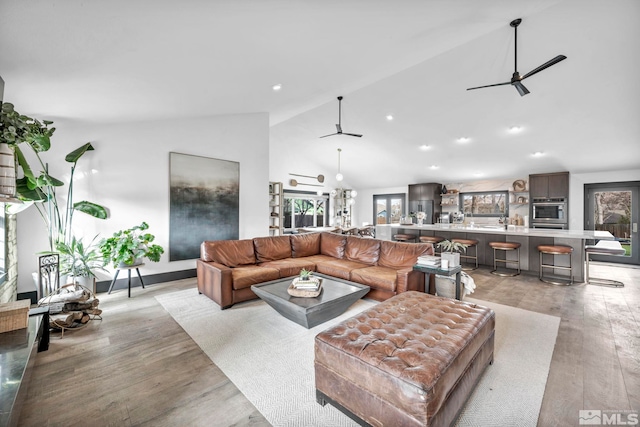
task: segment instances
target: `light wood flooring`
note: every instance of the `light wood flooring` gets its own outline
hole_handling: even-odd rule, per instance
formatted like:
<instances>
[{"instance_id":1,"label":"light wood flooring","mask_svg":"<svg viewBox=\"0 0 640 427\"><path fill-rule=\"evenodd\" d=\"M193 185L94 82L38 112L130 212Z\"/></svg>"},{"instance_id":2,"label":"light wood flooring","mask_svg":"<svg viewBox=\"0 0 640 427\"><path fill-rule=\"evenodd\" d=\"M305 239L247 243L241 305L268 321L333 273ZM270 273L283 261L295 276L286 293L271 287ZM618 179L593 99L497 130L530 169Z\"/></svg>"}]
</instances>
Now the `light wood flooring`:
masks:
<instances>
[{"instance_id":1,"label":"light wood flooring","mask_svg":"<svg viewBox=\"0 0 640 427\"><path fill-rule=\"evenodd\" d=\"M53 333L49 351L38 354L26 403L22 411L20 426L268 426L268 422L209 359L153 297L160 294L195 287L195 278L132 289L132 297L128 299L125 290L114 291L111 295L99 294L104 321L93 321L87 328L66 333L61 340L59 333ZM578 409L640 410L640 268L593 264L593 277L617 277L627 285L622 289L580 284L570 287L543 284L535 277L523 275L513 278L503 278L492 275L484 267L471 273L478 287L472 297L560 317L561 321L539 419L539 426L578 426Z\"/></svg>"}]
</instances>

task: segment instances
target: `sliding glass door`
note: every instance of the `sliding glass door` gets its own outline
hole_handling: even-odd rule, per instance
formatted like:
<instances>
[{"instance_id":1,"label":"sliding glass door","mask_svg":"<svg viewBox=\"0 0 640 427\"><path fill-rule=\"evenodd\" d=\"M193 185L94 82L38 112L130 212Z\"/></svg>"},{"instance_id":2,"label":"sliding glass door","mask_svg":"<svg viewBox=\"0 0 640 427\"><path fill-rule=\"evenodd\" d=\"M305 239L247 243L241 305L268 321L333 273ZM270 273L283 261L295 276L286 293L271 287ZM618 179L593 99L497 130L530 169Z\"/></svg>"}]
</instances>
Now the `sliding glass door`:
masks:
<instances>
[{"instance_id":1,"label":"sliding glass door","mask_svg":"<svg viewBox=\"0 0 640 427\"><path fill-rule=\"evenodd\" d=\"M585 185L585 229L609 231L622 246L626 252L624 256L592 256L593 260L619 263L640 264L640 251L638 235L638 224L640 207L639 203L640 183L636 182L623 183L591 184Z\"/></svg>"}]
</instances>

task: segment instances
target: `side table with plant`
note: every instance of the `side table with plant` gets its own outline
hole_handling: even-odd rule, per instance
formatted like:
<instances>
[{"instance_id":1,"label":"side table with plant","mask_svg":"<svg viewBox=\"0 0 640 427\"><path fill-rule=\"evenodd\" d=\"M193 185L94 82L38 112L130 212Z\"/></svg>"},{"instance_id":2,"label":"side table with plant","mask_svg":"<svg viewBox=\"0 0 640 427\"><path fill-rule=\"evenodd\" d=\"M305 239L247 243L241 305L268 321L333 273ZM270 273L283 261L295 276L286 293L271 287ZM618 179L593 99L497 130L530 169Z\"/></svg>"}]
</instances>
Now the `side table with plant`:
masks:
<instances>
[{"instance_id":1,"label":"side table with plant","mask_svg":"<svg viewBox=\"0 0 640 427\"><path fill-rule=\"evenodd\" d=\"M128 229L115 232L112 237L104 239L99 244L102 254L106 263L112 263L114 267L127 267L141 264L143 259L146 258L153 262L159 262L164 250L161 246L153 243L155 236L149 233L144 233L150 227L146 222L142 222L139 226L135 226Z\"/></svg>"}]
</instances>

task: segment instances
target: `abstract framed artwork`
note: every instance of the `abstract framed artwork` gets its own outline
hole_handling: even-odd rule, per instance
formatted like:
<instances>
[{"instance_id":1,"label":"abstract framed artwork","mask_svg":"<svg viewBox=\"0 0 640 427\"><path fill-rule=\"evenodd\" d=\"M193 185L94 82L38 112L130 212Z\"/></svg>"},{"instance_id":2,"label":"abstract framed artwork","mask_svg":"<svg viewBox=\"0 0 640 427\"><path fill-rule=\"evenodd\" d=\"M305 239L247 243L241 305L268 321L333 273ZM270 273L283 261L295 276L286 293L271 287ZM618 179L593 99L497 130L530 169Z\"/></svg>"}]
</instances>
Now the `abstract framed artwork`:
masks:
<instances>
[{"instance_id":1,"label":"abstract framed artwork","mask_svg":"<svg viewBox=\"0 0 640 427\"><path fill-rule=\"evenodd\" d=\"M169 254L170 261L174 261L200 258L200 244L205 240L216 240L239 239L239 163L231 161L170 152L170 221Z\"/></svg>"}]
</instances>

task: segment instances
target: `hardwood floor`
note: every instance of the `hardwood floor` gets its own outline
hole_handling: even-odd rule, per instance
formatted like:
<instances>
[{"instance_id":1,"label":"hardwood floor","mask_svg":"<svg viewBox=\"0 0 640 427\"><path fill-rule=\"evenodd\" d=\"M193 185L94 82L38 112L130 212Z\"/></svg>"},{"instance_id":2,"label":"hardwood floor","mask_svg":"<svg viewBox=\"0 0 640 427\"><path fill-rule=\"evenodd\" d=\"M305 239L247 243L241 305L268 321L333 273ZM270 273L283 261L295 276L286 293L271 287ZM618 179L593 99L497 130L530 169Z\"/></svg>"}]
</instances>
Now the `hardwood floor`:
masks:
<instances>
[{"instance_id":1,"label":"hardwood floor","mask_svg":"<svg viewBox=\"0 0 640 427\"><path fill-rule=\"evenodd\" d=\"M28 397L22 412L20 426L73 426L77 425L114 426L268 426L268 422L196 345L155 299L157 295L195 287L195 278L132 289L132 298L128 299L125 290L116 291L110 295L99 294L104 320L92 322L86 329L69 332L60 340L60 333L53 333L49 351L38 354ZM539 419L539 426L578 426L578 409L623 410L640 410L640 268L593 264L592 277L615 277L627 284L623 289L580 284L570 287L548 285L531 276L497 277L484 268L471 272L477 286L473 298L485 300L560 317L561 321Z\"/></svg>"}]
</instances>

